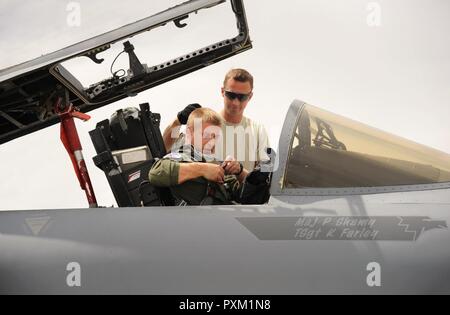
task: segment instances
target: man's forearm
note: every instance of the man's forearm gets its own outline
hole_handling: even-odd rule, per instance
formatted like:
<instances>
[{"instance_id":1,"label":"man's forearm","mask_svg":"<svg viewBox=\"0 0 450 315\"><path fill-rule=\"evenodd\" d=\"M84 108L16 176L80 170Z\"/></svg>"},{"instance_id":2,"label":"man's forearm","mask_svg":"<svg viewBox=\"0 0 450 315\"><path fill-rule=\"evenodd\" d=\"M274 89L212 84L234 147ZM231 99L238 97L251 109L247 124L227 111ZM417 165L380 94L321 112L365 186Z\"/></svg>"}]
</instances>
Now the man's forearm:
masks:
<instances>
[{"instance_id":1,"label":"man's forearm","mask_svg":"<svg viewBox=\"0 0 450 315\"><path fill-rule=\"evenodd\" d=\"M174 143L178 138L180 134L180 131L181 125L178 119L175 119L165 130L163 134L163 139L166 151L166 153L170 151Z\"/></svg>"},{"instance_id":2,"label":"man's forearm","mask_svg":"<svg viewBox=\"0 0 450 315\"><path fill-rule=\"evenodd\" d=\"M203 172L202 170L203 164L201 163L181 163L180 166L178 177L178 184L182 184L190 180L198 178L203 176Z\"/></svg>"}]
</instances>

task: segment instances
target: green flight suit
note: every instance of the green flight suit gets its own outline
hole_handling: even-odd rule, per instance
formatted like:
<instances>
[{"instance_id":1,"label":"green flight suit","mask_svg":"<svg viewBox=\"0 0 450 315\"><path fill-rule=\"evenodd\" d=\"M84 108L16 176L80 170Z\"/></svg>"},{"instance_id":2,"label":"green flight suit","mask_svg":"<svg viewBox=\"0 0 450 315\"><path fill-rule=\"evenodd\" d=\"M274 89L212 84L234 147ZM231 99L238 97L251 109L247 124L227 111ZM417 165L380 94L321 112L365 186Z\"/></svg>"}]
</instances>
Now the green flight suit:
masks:
<instances>
[{"instance_id":1,"label":"green flight suit","mask_svg":"<svg viewBox=\"0 0 450 315\"><path fill-rule=\"evenodd\" d=\"M184 146L177 152L172 152L156 162L151 169L149 173L149 183L157 187L167 187L171 189L172 194L177 200L177 204L190 205L230 205L237 199L241 186L236 176L225 176L225 184L219 184L211 182L202 177L188 181L182 184L178 184L179 169L181 163L186 163L201 162L206 163L205 159L198 154L191 146Z\"/></svg>"}]
</instances>

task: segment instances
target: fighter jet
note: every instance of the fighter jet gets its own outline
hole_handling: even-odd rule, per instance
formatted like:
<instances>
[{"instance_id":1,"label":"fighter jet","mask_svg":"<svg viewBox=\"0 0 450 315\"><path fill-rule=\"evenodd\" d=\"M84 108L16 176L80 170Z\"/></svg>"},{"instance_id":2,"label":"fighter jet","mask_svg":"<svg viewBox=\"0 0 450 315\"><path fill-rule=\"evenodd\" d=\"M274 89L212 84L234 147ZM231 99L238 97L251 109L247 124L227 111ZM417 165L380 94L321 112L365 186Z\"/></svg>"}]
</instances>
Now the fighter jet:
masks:
<instances>
[{"instance_id":1,"label":"fighter jet","mask_svg":"<svg viewBox=\"0 0 450 315\"><path fill-rule=\"evenodd\" d=\"M120 110L97 125L90 135L97 153L93 158L97 169L87 170L73 119L89 119L86 113L203 68L252 48L243 0L192 0L147 18L39 58L0 71L0 143L5 146L10 141L55 124L61 124L61 138L73 162L75 173L86 194L88 209L26 211L0 211L0 294L39 293L43 294L130 293L198 295L209 294L309 294L450 293L450 234L447 227L450 217L450 155L329 112L295 99L287 112L275 159L269 162L270 200L259 204L208 205L180 207L174 204L169 192L151 186L146 177L155 160L165 154L160 128L160 115L151 111L149 104L141 104L136 111ZM236 16L237 35L170 59L164 63L148 66L130 38L174 22L178 28L188 27L190 15L216 6L228 6ZM122 45L129 59L129 69L86 87L62 64L78 58L90 58L95 65L105 62L99 55L115 45ZM104 172L118 205L116 208L99 207L88 173L93 171Z\"/></svg>"}]
</instances>

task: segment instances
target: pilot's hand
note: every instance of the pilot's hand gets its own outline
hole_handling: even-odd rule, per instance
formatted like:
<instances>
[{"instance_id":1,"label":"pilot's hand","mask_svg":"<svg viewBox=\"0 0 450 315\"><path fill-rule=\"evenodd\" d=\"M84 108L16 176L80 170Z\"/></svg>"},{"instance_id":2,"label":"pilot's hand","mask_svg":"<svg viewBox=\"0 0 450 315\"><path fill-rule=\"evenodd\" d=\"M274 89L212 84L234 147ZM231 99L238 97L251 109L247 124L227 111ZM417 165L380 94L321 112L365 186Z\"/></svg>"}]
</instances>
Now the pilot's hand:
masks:
<instances>
[{"instance_id":1,"label":"pilot's hand","mask_svg":"<svg viewBox=\"0 0 450 315\"><path fill-rule=\"evenodd\" d=\"M195 110L202 107L198 104L191 104L187 106L186 107L186 108L182 111L178 113L177 117L179 121L182 125L186 125L189 117L191 113Z\"/></svg>"},{"instance_id":2,"label":"pilot's hand","mask_svg":"<svg viewBox=\"0 0 450 315\"><path fill-rule=\"evenodd\" d=\"M223 162L221 166L224 168L226 174L229 175L240 175L242 172L242 168L243 170L242 164L231 157L227 157L225 161Z\"/></svg>"},{"instance_id":3,"label":"pilot's hand","mask_svg":"<svg viewBox=\"0 0 450 315\"><path fill-rule=\"evenodd\" d=\"M202 165L203 171L203 177L209 181L214 182L221 184L225 183L224 182L225 170L219 165L207 163L203 163Z\"/></svg>"}]
</instances>

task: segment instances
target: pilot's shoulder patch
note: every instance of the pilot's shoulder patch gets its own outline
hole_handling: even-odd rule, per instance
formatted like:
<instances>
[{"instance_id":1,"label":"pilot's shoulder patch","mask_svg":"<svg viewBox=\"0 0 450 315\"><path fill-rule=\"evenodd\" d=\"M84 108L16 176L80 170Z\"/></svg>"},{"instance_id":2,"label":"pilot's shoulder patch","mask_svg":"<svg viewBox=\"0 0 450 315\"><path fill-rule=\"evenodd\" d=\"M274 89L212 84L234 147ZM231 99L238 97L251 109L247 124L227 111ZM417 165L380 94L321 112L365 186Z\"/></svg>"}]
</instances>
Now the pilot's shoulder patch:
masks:
<instances>
[{"instance_id":1,"label":"pilot's shoulder patch","mask_svg":"<svg viewBox=\"0 0 450 315\"><path fill-rule=\"evenodd\" d=\"M163 157L164 159L168 159L177 161L181 161L183 158L183 157L180 153L174 152L172 152Z\"/></svg>"}]
</instances>

